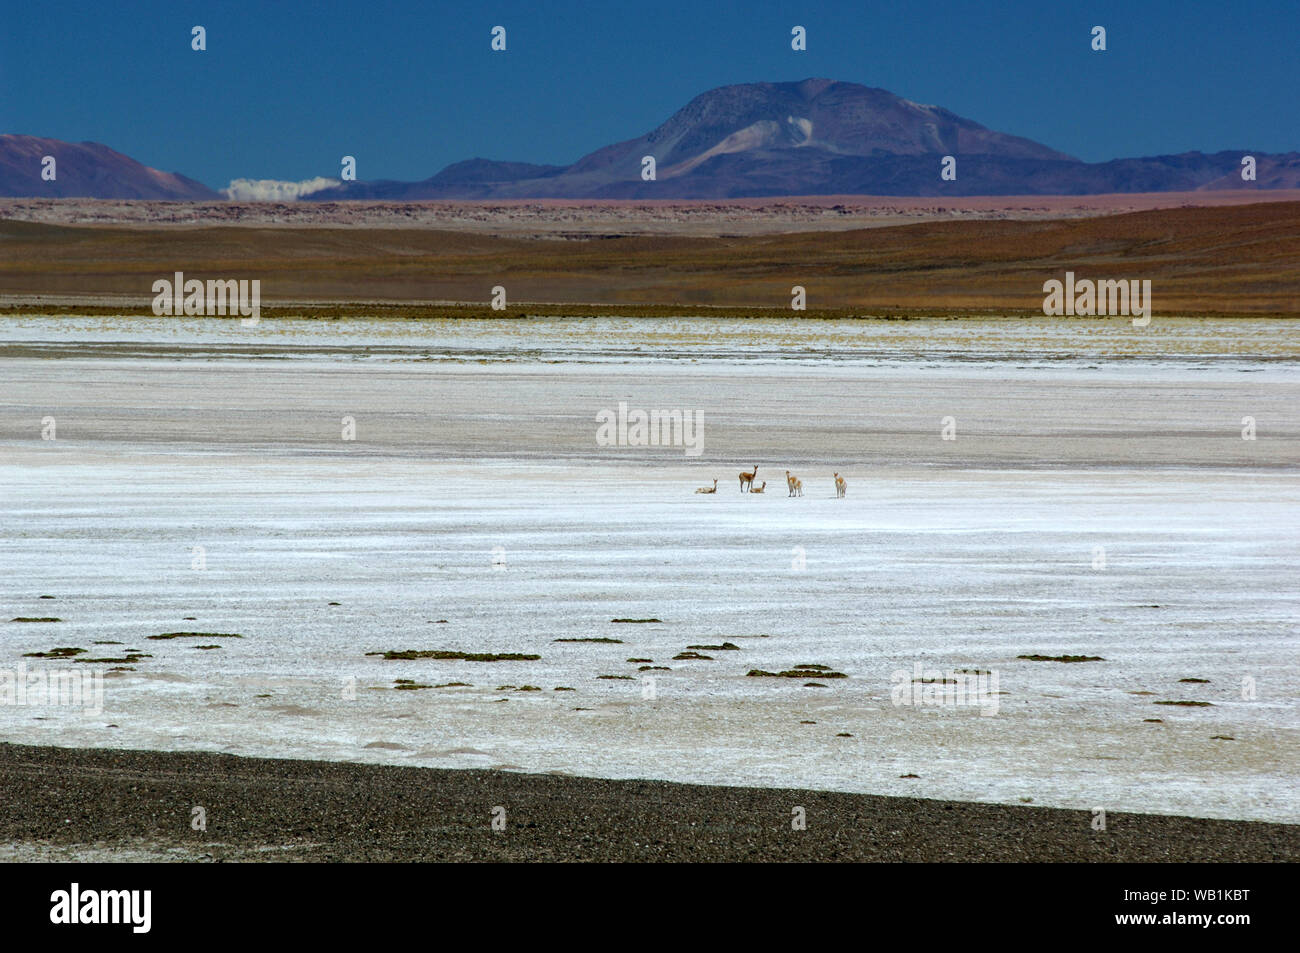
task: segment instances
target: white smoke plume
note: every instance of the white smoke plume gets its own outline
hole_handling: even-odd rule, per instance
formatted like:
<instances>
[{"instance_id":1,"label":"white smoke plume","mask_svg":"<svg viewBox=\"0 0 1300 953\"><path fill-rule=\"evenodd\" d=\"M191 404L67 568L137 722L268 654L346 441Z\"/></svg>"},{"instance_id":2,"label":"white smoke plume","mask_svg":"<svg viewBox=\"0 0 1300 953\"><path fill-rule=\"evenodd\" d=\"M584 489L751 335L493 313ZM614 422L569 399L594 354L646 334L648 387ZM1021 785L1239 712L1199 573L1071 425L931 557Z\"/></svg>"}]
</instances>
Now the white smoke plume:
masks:
<instances>
[{"instance_id":1,"label":"white smoke plume","mask_svg":"<svg viewBox=\"0 0 1300 953\"><path fill-rule=\"evenodd\" d=\"M339 180L322 177L316 177L311 179L298 182L278 180L264 180L240 179L232 180L230 186L220 191L226 198L233 201L293 201L316 192L341 184Z\"/></svg>"}]
</instances>

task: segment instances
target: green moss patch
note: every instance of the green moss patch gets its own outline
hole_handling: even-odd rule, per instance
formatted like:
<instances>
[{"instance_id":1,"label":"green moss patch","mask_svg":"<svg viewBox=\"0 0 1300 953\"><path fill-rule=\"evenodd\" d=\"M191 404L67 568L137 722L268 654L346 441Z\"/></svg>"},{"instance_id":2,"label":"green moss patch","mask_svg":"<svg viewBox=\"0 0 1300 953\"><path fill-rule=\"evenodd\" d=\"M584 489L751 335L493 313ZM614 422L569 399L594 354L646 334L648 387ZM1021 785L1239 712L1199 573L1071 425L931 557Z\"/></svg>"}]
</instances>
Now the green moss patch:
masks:
<instances>
[{"instance_id":1,"label":"green moss patch","mask_svg":"<svg viewBox=\"0 0 1300 953\"><path fill-rule=\"evenodd\" d=\"M661 623L661 620L657 618L615 618L610 621L613 623L634 624Z\"/></svg>"},{"instance_id":2,"label":"green moss patch","mask_svg":"<svg viewBox=\"0 0 1300 953\"><path fill-rule=\"evenodd\" d=\"M559 643L594 643L623 644L623 640L614 638L604 637L586 637L584 638L557 638L552 641Z\"/></svg>"},{"instance_id":3,"label":"green moss patch","mask_svg":"<svg viewBox=\"0 0 1300 953\"><path fill-rule=\"evenodd\" d=\"M797 666L793 669L777 672L755 669L751 670L747 673L747 677L801 678L807 678L812 677L829 679L842 678L848 678L846 674L830 670L827 666L806 664Z\"/></svg>"},{"instance_id":4,"label":"green moss patch","mask_svg":"<svg viewBox=\"0 0 1300 953\"><path fill-rule=\"evenodd\" d=\"M685 651L673 657L673 660L712 660L711 656L705 655L692 651Z\"/></svg>"},{"instance_id":5,"label":"green moss patch","mask_svg":"<svg viewBox=\"0 0 1300 953\"><path fill-rule=\"evenodd\" d=\"M718 645L691 645L687 646L687 650L714 651L721 651L740 650L739 646L729 642L725 642Z\"/></svg>"},{"instance_id":6,"label":"green moss patch","mask_svg":"<svg viewBox=\"0 0 1300 953\"><path fill-rule=\"evenodd\" d=\"M1159 705L1195 707L1211 707L1212 703L1204 701L1178 700L1161 700L1153 703Z\"/></svg>"},{"instance_id":7,"label":"green moss patch","mask_svg":"<svg viewBox=\"0 0 1300 953\"><path fill-rule=\"evenodd\" d=\"M185 638L243 638L241 634L231 633L191 632L170 632L146 637L150 640L169 640Z\"/></svg>"},{"instance_id":8,"label":"green moss patch","mask_svg":"<svg viewBox=\"0 0 1300 953\"><path fill-rule=\"evenodd\" d=\"M57 617L15 617L10 621L18 623L57 623L63 621Z\"/></svg>"},{"instance_id":9,"label":"green moss patch","mask_svg":"<svg viewBox=\"0 0 1300 953\"><path fill-rule=\"evenodd\" d=\"M540 659L541 655L520 653L470 653L446 650L394 650L378 652L367 652L366 656L381 656L386 660L415 660L419 659L452 660L483 662L512 661L531 661Z\"/></svg>"},{"instance_id":10,"label":"green moss patch","mask_svg":"<svg viewBox=\"0 0 1300 953\"><path fill-rule=\"evenodd\" d=\"M1105 661L1103 657L1096 656L1074 655L1048 656L1035 654L1033 655L1020 655L1016 657L1019 659L1042 662L1049 661L1064 663L1073 663L1097 661Z\"/></svg>"},{"instance_id":11,"label":"green moss patch","mask_svg":"<svg viewBox=\"0 0 1300 953\"><path fill-rule=\"evenodd\" d=\"M76 647L57 647L45 652L34 652L24 653L23 657L43 658L47 659L68 658L85 653L87 649Z\"/></svg>"}]
</instances>

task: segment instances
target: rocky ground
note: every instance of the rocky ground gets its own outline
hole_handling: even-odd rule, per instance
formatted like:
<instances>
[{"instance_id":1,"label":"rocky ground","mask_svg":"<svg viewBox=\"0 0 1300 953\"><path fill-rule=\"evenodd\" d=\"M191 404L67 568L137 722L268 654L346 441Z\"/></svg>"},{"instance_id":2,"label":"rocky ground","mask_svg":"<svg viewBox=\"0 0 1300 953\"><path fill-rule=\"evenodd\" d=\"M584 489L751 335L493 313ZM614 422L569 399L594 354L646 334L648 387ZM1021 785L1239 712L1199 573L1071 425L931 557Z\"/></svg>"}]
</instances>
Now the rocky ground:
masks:
<instances>
[{"instance_id":1,"label":"rocky ground","mask_svg":"<svg viewBox=\"0 0 1300 953\"><path fill-rule=\"evenodd\" d=\"M444 770L323 762L250 759L211 754L0 746L0 860L357 861L997 861L1008 862L1295 861L1300 855L1300 827L1137 814L1109 814L1105 831L1095 830L1088 812L791 790L717 787L496 772ZM207 830L196 830L195 808L203 808Z\"/></svg>"}]
</instances>

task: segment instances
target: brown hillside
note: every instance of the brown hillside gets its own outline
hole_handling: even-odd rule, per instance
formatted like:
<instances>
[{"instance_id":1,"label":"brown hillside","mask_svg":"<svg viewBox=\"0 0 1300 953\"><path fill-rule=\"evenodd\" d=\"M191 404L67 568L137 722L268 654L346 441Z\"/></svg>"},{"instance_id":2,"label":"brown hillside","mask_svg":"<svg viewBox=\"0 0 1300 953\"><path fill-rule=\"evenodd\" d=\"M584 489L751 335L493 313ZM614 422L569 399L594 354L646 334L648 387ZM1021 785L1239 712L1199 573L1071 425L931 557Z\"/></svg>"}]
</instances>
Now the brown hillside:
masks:
<instances>
[{"instance_id":1,"label":"brown hillside","mask_svg":"<svg viewBox=\"0 0 1300 953\"><path fill-rule=\"evenodd\" d=\"M793 284L807 288L809 308L993 309L1031 312L1041 308L1043 282L1070 269L1080 278L1151 279L1156 312L1300 313L1300 201L1222 207L1169 209L1059 221L955 221L844 231L734 237L620 237L559 241L416 229L252 227L75 227L0 221L0 294L25 297L39 295L129 295L147 301L153 280L181 269L190 277L261 278L264 301L486 301L494 284L507 286L510 301L786 308Z\"/></svg>"}]
</instances>

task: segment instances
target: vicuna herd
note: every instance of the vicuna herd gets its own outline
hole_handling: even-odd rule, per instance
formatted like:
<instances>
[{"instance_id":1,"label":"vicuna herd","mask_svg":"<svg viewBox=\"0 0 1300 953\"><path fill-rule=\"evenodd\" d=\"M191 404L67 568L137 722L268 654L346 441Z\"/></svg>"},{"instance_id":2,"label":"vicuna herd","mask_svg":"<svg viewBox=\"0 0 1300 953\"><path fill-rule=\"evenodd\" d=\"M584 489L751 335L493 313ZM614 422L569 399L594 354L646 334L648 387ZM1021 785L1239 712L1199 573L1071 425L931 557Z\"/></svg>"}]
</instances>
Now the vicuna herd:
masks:
<instances>
[{"instance_id":1,"label":"vicuna herd","mask_svg":"<svg viewBox=\"0 0 1300 953\"><path fill-rule=\"evenodd\" d=\"M751 471L742 471L739 475L739 486L741 494L747 492L757 494L765 493L766 481L757 486L753 485L759 469L756 464ZM785 472L789 497L803 496L803 481L787 470ZM837 499L846 496L847 483L836 471L833 476ZM716 494L718 479L714 479L712 486L700 487L694 491L698 494Z\"/></svg>"}]
</instances>

